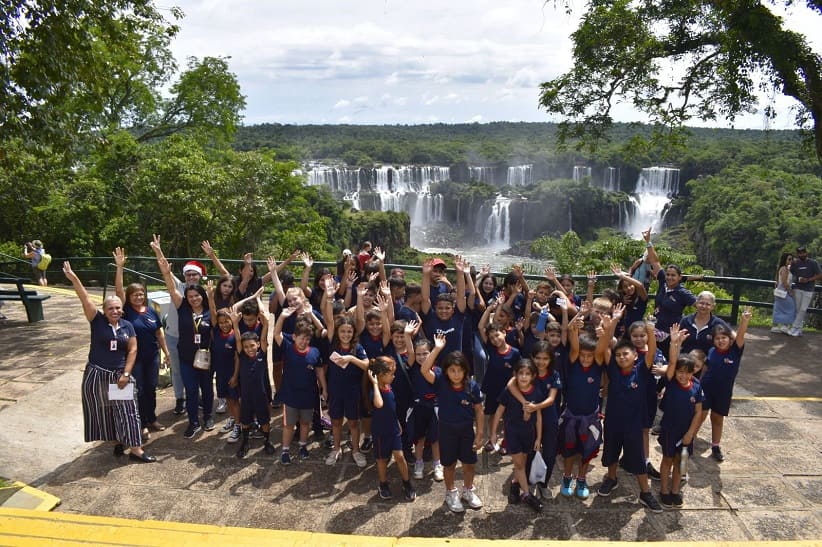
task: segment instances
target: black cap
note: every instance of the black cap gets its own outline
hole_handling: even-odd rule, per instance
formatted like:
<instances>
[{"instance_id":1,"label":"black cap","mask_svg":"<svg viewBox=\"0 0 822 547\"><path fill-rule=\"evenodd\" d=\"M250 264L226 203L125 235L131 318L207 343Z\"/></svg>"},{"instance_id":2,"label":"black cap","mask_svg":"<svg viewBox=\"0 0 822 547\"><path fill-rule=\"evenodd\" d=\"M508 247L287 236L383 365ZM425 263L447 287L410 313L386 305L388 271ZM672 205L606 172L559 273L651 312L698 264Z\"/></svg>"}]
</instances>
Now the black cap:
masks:
<instances>
[{"instance_id":1,"label":"black cap","mask_svg":"<svg viewBox=\"0 0 822 547\"><path fill-rule=\"evenodd\" d=\"M803 252L807 252L806 246L802 245L801 245L796 248L796 252L799 253Z\"/></svg>"}]
</instances>

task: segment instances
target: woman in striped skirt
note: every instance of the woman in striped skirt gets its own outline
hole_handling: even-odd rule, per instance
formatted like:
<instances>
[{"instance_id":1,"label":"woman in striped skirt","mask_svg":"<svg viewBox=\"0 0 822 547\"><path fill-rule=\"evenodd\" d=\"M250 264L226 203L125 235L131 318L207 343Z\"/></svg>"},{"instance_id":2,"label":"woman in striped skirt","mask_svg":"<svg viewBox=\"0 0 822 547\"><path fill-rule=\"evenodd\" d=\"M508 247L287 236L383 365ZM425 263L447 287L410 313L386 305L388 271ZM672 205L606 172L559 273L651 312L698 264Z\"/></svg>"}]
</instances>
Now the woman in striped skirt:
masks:
<instances>
[{"instance_id":1,"label":"woman in striped skirt","mask_svg":"<svg viewBox=\"0 0 822 547\"><path fill-rule=\"evenodd\" d=\"M129 447L129 457L134 460L147 463L155 462L156 458L143 451L139 416L136 397L126 400L109 400L109 386L115 383L120 390L135 384L131 374L137 354L137 342L133 325L122 318L123 309L121 300L115 296L107 297L103 303L103 312L99 311L78 277L67 260L63 266L64 273L71 282L82 304L84 313L91 326L91 340L88 361L84 373L82 387L82 399L85 442L102 441L115 441L114 456L124 455L125 447Z\"/></svg>"}]
</instances>

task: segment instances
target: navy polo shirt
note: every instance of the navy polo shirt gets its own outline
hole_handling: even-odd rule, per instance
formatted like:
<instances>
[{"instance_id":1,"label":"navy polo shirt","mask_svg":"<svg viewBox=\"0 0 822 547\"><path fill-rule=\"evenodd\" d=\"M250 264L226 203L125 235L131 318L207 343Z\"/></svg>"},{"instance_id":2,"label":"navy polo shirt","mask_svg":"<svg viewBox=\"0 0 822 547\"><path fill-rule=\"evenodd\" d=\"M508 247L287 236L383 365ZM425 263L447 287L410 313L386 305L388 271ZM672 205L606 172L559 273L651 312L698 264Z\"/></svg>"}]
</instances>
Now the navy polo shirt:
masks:
<instances>
[{"instance_id":1,"label":"navy polo shirt","mask_svg":"<svg viewBox=\"0 0 822 547\"><path fill-rule=\"evenodd\" d=\"M101 312L97 311L95 317L90 321L91 339L88 358L89 362L95 365L108 370L118 370L124 368L129 338L136 336L133 325L125 319L120 319L116 328L111 324Z\"/></svg>"},{"instance_id":2,"label":"navy polo shirt","mask_svg":"<svg viewBox=\"0 0 822 547\"><path fill-rule=\"evenodd\" d=\"M475 405L482 404L482 397L479 387L475 381L469 379L466 387L454 388L450 383L446 374L437 369L435 373L436 378L434 384L437 394L439 407L438 414L439 423L454 427L472 426L475 418Z\"/></svg>"}]
</instances>

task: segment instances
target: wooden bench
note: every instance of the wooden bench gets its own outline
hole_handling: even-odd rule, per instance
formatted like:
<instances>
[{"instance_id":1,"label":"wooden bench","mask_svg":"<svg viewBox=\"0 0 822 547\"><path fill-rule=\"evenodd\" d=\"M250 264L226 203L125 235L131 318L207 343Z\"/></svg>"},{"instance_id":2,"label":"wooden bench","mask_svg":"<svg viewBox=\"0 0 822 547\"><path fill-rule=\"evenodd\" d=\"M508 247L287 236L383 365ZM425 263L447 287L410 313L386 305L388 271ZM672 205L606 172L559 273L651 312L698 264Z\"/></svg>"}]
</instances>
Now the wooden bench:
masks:
<instances>
[{"instance_id":1,"label":"wooden bench","mask_svg":"<svg viewBox=\"0 0 822 547\"><path fill-rule=\"evenodd\" d=\"M28 322L32 323L44 320L43 309L43 301L49 299L51 295L45 294L38 294L36 290L25 289L24 285L28 280L20 278L4 278L0 277L0 284L12 284L16 286L16 289L4 289L0 290L0 301L21 301L26 309Z\"/></svg>"}]
</instances>

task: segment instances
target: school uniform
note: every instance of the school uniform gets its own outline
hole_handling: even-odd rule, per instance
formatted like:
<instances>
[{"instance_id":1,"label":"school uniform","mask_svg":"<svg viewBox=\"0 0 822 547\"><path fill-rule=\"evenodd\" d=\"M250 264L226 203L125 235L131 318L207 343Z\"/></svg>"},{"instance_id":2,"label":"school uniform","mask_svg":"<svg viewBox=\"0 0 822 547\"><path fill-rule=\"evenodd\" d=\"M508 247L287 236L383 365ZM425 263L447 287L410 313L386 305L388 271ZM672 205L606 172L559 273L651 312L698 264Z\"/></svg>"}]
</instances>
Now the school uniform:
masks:
<instances>
[{"instance_id":1,"label":"school uniform","mask_svg":"<svg viewBox=\"0 0 822 547\"><path fill-rule=\"evenodd\" d=\"M509 454L517 454L522 453L529 454L534 451L534 446L536 439L536 414L531 414L528 420L523 420L524 411L523 406L506 388L498 395L498 403L505 407L503 418L505 429L506 448ZM526 401L538 403L548 397L542 386L534 383L529 390L521 392Z\"/></svg>"},{"instance_id":2,"label":"school uniform","mask_svg":"<svg viewBox=\"0 0 822 547\"><path fill-rule=\"evenodd\" d=\"M570 457L581 454L583 462L587 462L596 456L602 443L602 426L599 416L599 391L601 386L602 368L595 363L585 369L578 360L568 366L567 370L566 399L566 406L560 418L558 438L558 445L563 457Z\"/></svg>"},{"instance_id":3,"label":"school uniform","mask_svg":"<svg viewBox=\"0 0 822 547\"><path fill-rule=\"evenodd\" d=\"M198 349L209 349L211 345L212 326L210 310L204 306L202 314L195 315L185 297L177 311L180 336L177 347L180 361L180 368L185 388L185 403L189 423L193 425L199 425L198 417L200 397L202 393L204 420L208 419L212 413L214 394L211 370L200 370L193 367L195 354Z\"/></svg>"},{"instance_id":4,"label":"school uniform","mask_svg":"<svg viewBox=\"0 0 822 547\"><path fill-rule=\"evenodd\" d=\"M374 444L375 458L379 460L385 460L391 457L392 452L402 450L401 430L397 417L396 400L390 385L385 386L385 388L376 388L373 384L369 391L369 398L373 401L374 389L379 389L384 405L380 408L374 408L371 412L371 432Z\"/></svg>"},{"instance_id":5,"label":"school uniform","mask_svg":"<svg viewBox=\"0 0 822 547\"><path fill-rule=\"evenodd\" d=\"M608 406L604 422L604 444L602 462L606 467L618 462L623 454L624 467L627 472L637 475L646 473L646 466L643 439L643 429L646 423L647 411L646 385L650 383L651 375L644 360L637 360L630 369L621 369L613 358L606 368L609 380L608 395Z\"/></svg>"},{"instance_id":6,"label":"school uniform","mask_svg":"<svg viewBox=\"0 0 822 547\"><path fill-rule=\"evenodd\" d=\"M237 345L234 330L226 334L218 328L215 330L212 342L212 369L216 377L216 385L217 397L222 398L239 399L240 395L240 390L236 387L233 388L228 384L234 373L235 356L237 352Z\"/></svg>"},{"instance_id":7,"label":"school uniform","mask_svg":"<svg viewBox=\"0 0 822 547\"><path fill-rule=\"evenodd\" d=\"M650 373L645 383L646 405L646 416L643 427L647 429L651 428L655 419L658 405L658 399L657 395L659 391L657 381ZM657 349L655 353L653 362L654 364L663 366L668 363L661 350ZM647 352L638 350L638 362L645 365L645 357Z\"/></svg>"},{"instance_id":8,"label":"school uniform","mask_svg":"<svg viewBox=\"0 0 822 547\"><path fill-rule=\"evenodd\" d=\"M488 361L487 368L481 388L482 392L486 395L484 409L484 415L493 415L497 409L499 396L505 388L512 375L513 367L521 358L519 350L509 345L505 352L500 352L498 348L492 346L488 344L485 346L488 357Z\"/></svg>"},{"instance_id":9,"label":"school uniform","mask_svg":"<svg viewBox=\"0 0 822 547\"><path fill-rule=\"evenodd\" d=\"M562 382L558 371L555 370L548 373L544 376L537 376L536 382L546 394L546 398L549 396L552 389L557 389L558 393L553 404L545 408L541 409L542 417L542 443L541 454L548 470L544 482L548 482L556 460L557 448L559 415L557 403L557 399L562 388Z\"/></svg>"},{"instance_id":10,"label":"school uniform","mask_svg":"<svg viewBox=\"0 0 822 547\"><path fill-rule=\"evenodd\" d=\"M408 437L413 444L422 439L429 443L438 442L438 426L437 407L438 403L435 388L426 380L421 371L421 365L415 364L408 370L413 395L413 399L407 422L409 431ZM436 373L440 370L437 366L432 369Z\"/></svg>"},{"instance_id":11,"label":"school uniform","mask_svg":"<svg viewBox=\"0 0 822 547\"><path fill-rule=\"evenodd\" d=\"M445 321L440 320L437 316L435 310L433 302L429 313L424 315L423 322L423 329L428 339L433 341L437 334L446 334L446 342L445 346L438 356L437 365L445 356L454 351L460 351L462 348L462 331L464 327L465 314L460 311L454 303L454 312L451 318Z\"/></svg>"},{"instance_id":12,"label":"school uniform","mask_svg":"<svg viewBox=\"0 0 822 547\"><path fill-rule=\"evenodd\" d=\"M340 419L357 420L361 417L360 409L362 394L362 388L363 370L354 363L348 363L344 368L332 362L328 365L327 374L328 398L328 408L329 416L333 419ZM339 347L334 349L339 355L350 355L362 360L367 360L368 358L362 345L356 344L353 348L343 349Z\"/></svg>"},{"instance_id":13,"label":"school uniform","mask_svg":"<svg viewBox=\"0 0 822 547\"><path fill-rule=\"evenodd\" d=\"M661 429L658 441L665 457L672 457L679 453L682 446L680 442L690 428L696 409L696 404L703 402L704 397L700 382L693 378L687 386L683 386L674 378L670 380L662 378L666 389L662 401L662 407L664 414L660 425ZM693 441L687 446L689 455L693 454Z\"/></svg>"},{"instance_id":14,"label":"school uniform","mask_svg":"<svg viewBox=\"0 0 822 547\"><path fill-rule=\"evenodd\" d=\"M396 370L394 379L391 385L396 400L397 410L397 415L401 428L402 433L403 447L410 447L410 443L407 420L413 399L413 393L408 363L408 352L397 352L392 344L390 344L387 353L392 356L395 362Z\"/></svg>"},{"instance_id":15,"label":"school uniform","mask_svg":"<svg viewBox=\"0 0 822 547\"><path fill-rule=\"evenodd\" d=\"M141 425L144 427L157 421L156 410L156 393L160 361L159 344L157 338L157 332L161 325L160 318L153 308L147 306L145 312L138 312L131 306L127 304L123 307L123 317L133 325L137 339L137 356L131 373L134 378L137 390L138 407L140 412Z\"/></svg>"},{"instance_id":16,"label":"school uniform","mask_svg":"<svg viewBox=\"0 0 822 547\"><path fill-rule=\"evenodd\" d=\"M476 464L477 456L473 446L475 435L474 425L475 417L475 406L482 403L482 396L479 387L475 381L468 379L466 385L456 388L451 385L446 374L438 369L435 373L435 381L433 385L436 390L439 407L438 417L439 427L440 457L442 465L447 466L455 464L458 460L464 464Z\"/></svg>"},{"instance_id":17,"label":"school uniform","mask_svg":"<svg viewBox=\"0 0 822 547\"><path fill-rule=\"evenodd\" d=\"M283 334L282 347L284 360L283 379L281 393L281 401L290 408L301 410L312 410L317 402L319 395L316 372L317 368L322 366L320 353L317 348L310 346L300 352L295 346L291 334Z\"/></svg>"},{"instance_id":18,"label":"school uniform","mask_svg":"<svg viewBox=\"0 0 822 547\"><path fill-rule=\"evenodd\" d=\"M696 297L680 283L672 289L667 287L665 279L665 270L663 269L658 272L657 277L659 284L659 288L655 297L656 330L666 333L670 331L671 326L678 323L682 317L682 313L685 308L692 305L696 302Z\"/></svg>"},{"instance_id":19,"label":"school uniform","mask_svg":"<svg viewBox=\"0 0 822 547\"><path fill-rule=\"evenodd\" d=\"M730 347L726 352L721 352L715 347L709 351L706 364L707 369L703 376L701 384L704 394L703 410L710 410L724 416L728 415L731 402L734 383L739 370L743 349L732 342Z\"/></svg>"},{"instance_id":20,"label":"school uniform","mask_svg":"<svg viewBox=\"0 0 822 547\"><path fill-rule=\"evenodd\" d=\"M696 326L695 321L696 313L684 316L680 322L680 328L688 331L689 335L682 343L681 348L681 353L684 354L689 352L694 349L699 349L705 352L706 355L714 345L713 340L713 330L717 325L721 325L730 328L727 323L716 315L711 314L710 318L706 325L700 328Z\"/></svg>"},{"instance_id":21,"label":"school uniform","mask_svg":"<svg viewBox=\"0 0 822 547\"><path fill-rule=\"evenodd\" d=\"M239 353L240 409L240 421L243 426L249 427L255 419L261 424L268 424L270 420L270 399L267 388L267 360L265 352L258 350L254 357L250 357L244 352Z\"/></svg>"}]
</instances>

